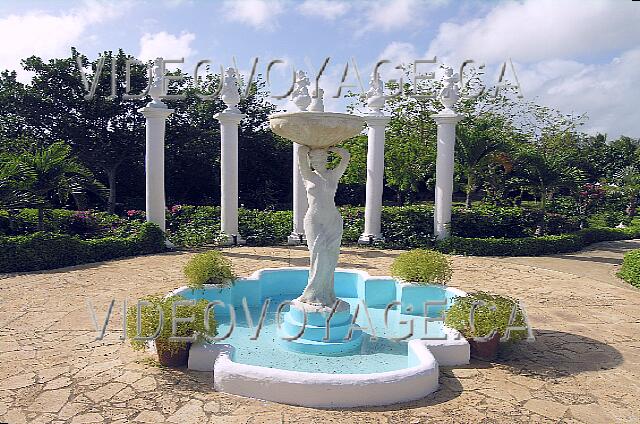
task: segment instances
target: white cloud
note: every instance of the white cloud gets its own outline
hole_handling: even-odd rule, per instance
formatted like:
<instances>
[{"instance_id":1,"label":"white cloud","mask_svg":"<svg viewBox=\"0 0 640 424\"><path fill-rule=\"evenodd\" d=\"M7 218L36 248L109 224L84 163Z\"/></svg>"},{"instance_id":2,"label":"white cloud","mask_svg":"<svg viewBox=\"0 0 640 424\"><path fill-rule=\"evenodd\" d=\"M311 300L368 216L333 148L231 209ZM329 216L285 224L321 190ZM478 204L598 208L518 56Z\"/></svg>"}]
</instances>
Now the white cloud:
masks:
<instances>
[{"instance_id":1,"label":"white cloud","mask_svg":"<svg viewBox=\"0 0 640 424\"><path fill-rule=\"evenodd\" d=\"M350 4L342 1L318 0L307 0L298 6L298 10L304 15L309 16L317 16L329 20L333 20L346 14L350 8Z\"/></svg>"},{"instance_id":2,"label":"white cloud","mask_svg":"<svg viewBox=\"0 0 640 424\"><path fill-rule=\"evenodd\" d=\"M284 11L284 3L280 0L225 0L223 8L225 15L229 20L249 25L257 29L273 29L276 25L275 18Z\"/></svg>"},{"instance_id":3,"label":"white cloud","mask_svg":"<svg viewBox=\"0 0 640 424\"><path fill-rule=\"evenodd\" d=\"M493 71L505 60L512 57L525 97L535 99L538 103L556 108L566 113L586 113L589 118L583 129L589 132L606 131L612 138L623 134L640 137L640 122L632 111L636 110L640 89L635 83L640 67L640 24L640 8L631 2L613 2L590 0L526 0L521 2L510 1L498 3L482 17L461 23L444 22L440 25L437 35L428 48L428 56L438 55L439 61L457 66L467 58L487 65L486 81L489 86L497 82ZM601 56L616 54L620 57L601 64Z\"/></svg>"},{"instance_id":4,"label":"white cloud","mask_svg":"<svg viewBox=\"0 0 640 424\"><path fill-rule=\"evenodd\" d=\"M638 108L637 103L640 96L640 87L637 83L640 66L640 47L627 51L607 63L601 64L586 64L575 61L545 61L524 67L518 74L526 97L536 97L539 103L551 106L568 113L586 113L589 118L583 129L590 133L600 132L607 133L611 139L624 135L640 138L640 122L635 112Z\"/></svg>"},{"instance_id":5,"label":"white cloud","mask_svg":"<svg viewBox=\"0 0 640 424\"><path fill-rule=\"evenodd\" d=\"M363 19L357 19L358 28L355 35L361 35L366 32L387 32L396 30L419 29L423 28L429 11L448 3L450 0L377 0L357 3L359 7L358 13L363 15Z\"/></svg>"},{"instance_id":6,"label":"white cloud","mask_svg":"<svg viewBox=\"0 0 640 424\"><path fill-rule=\"evenodd\" d=\"M30 56L35 55L45 58L61 57L70 55L70 47L80 42L85 38L92 39L87 34L92 25L104 22L120 16L126 11L128 6L122 3L114 3L110 4L87 1L79 7L62 13L54 14L36 10L19 15L13 14L0 19L0 39L4 40L0 55L0 69L10 69L18 71L21 80L29 80L29 74L21 70L20 60Z\"/></svg>"},{"instance_id":7,"label":"white cloud","mask_svg":"<svg viewBox=\"0 0 640 424\"><path fill-rule=\"evenodd\" d=\"M383 2L376 2L370 3L369 9L366 13L367 22L362 31L375 30L389 31L392 30L402 28L409 24L419 15L418 10L422 4L417 0L386 0Z\"/></svg>"},{"instance_id":8,"label":"white cloud","mask_svg":"<svg viewBox=\"0 0 640 424\"><path fill-rule=\"evenodd\" d=\"M379 60L390 60L393 66L402 64L409 65L416 59L420 58L421 54L418 54L414 45L406 42L393 42L388 45L385 48L379 56Z\"/></svg>"},{"instance_id":9,"label":"white cloud","mask_svg":"<svg viewBox=\"0 0 640 424\"><path fill-rule=\"evenodd\" d=\"M622 49L629 48L640 43L640 7L630 2L618 2L587 0L527 0L523 2L508 1L498 4L483 17L462 23L446 22L440 25L438 34L430 46L429 53L444 57L457 62L469 58L490 63L502 61L510 57L517 61L526 62L563 58L606 52L613 48Z\"/></svg>"},{"instance_id":10,"label":"white cloud","mask_svg":"<svg viewBox=\"0 0 640 424\"><path fill-rule=\"evenodd\" d=\"M178 36L163 31L156 33L145 33L140 40L140 51L137 58L143 61L153 60L157 57L162 57L165 59L179 59L184 58L186 62L196 52L192 49L191 44L196 38L195 34L184 31Z\"/></svg>"}]
</instances>

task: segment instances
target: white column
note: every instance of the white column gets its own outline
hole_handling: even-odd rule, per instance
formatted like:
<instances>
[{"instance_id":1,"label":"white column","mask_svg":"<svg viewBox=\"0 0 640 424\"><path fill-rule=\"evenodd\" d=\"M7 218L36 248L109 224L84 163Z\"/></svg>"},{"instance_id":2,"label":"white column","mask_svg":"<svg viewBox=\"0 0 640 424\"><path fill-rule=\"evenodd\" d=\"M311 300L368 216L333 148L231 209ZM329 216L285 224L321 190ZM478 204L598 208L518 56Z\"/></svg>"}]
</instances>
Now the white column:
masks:
<instances>
[{"instance_id":1,"label":"white column","mask_svg":"<svg viewBox=\"0 0 640 424\"><path fill-rule=\"evenodd\" d=\"M165 213L166 209L165 196L164 171L164 147L165 127L166 119L173 111L173 109L155 106L148 106L138 110L146 117L146 136L145 169L146 194L145 198L146 210L146 221L156 224L165 232Z\"/></svg>"},{"instance_id":2,"label":"white column","mask_svg":"<svg viewBox=\"0 0 640 424\"><path fill-rule=\"evenodd\" d=\"M385 129L391 118L387 116L377 115L379 116L370 115L364 117L365 121L369 127L368 134L367 167L366 192L365 219L364 231L358 241L362 244L367 244L373 241L382 241L381 222L384 169Z\"/></svg>"},{"instance_id":3,"label":"white column","mask_svg":"<svg viewBox=\"0 0 640 424\"><path fill-rule=\"evenodd\" d=\"M449 110L445 110L442 112L432 116L435 120L437 124L437 148L436 171L435 203L434 212L434 235L439 239L450 237L450 230L452 203L453 182L454 172L454 153L456 129L456 124L463 118L454 112Z\"/></svg>"},{"instance_id":4,"label":"white column","mask_svg":"<svg viewBox=\"0 0 640 424\"><path fill-rule=\"evenodd\" d=\"M298 150L300 146L298 143L293 143L293 228L292 232L288 238L288 245L297 245L304 244L306 241L304 234L304 218L308 208L308 203L306 191L299 168L298 161Z\"/></svg>"},{"instance_id":5,"label":"white column","mask_svg":"<svg viewBox=\"0 0 640 424\"><path fill-rule=\"evenodd\" d=\"M306 244L304 225L304 220L308 207L307 194L299 168L298 159L298 153L299 145L294 142L292 151L293 157L293 174L292 178L293 182L293 227L292 232L288 238L288 245L302 245ZM309 80L304 71L299 70L296 75L294 90L291 95L291 102L297 107L299 111L306 111L311 104L311 110L317 112L324 112L324 106L322 98L323 90L313 94L315 95L313 100L308 92Z\"/></svg>"},{"instance_id":6,"label":"white column","mask_svg":"<svg viewBox=\"0 0 640 424\"><path fill-rule=\"evenodd\" d=\"M227 240L225 244L229 245L238 244L243 244L244 242L239 233L238 226L238 125L245 115L236 110L227 109L214 117L220 122L221 140L221 232L227 236Z\"/></svg>"}]
</instances>

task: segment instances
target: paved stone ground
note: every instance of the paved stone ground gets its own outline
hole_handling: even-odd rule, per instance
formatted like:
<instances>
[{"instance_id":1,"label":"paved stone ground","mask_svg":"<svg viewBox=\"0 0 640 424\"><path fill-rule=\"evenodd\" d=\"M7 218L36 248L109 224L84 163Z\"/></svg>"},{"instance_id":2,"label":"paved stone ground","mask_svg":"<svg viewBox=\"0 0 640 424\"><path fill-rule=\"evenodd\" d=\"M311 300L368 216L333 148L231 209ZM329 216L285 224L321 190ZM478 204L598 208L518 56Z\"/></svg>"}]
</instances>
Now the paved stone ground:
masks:
<instances>
[{"instance_id":1,"label":"paved stone ground","mask_svg":"<svg viewBox=\"0 0 640 424\"><path fill-rule=\"evenodd\" d=\"M386 407L342 411L299 408L213 392L211 374L157 368L149 354L134 352L120 338L122 300L132 302L150 292L164 293L182 284L181 267L194 253L180 252L119 260L40 273L0 276L0 422L19 423L169 422L174 423L394 423L553 422L574 423L640 422L640 291L622 284L612 275L624 251L638 244L621 242L603 244L593 250L591 257L608 259L594 262L585 252L576 258L487 258L455 257L453 285L466 290L489 290L523 299L538 337L535 343L523 343L502 354L495 363L473 362L469 367L441 370L441 390L419 401ZM224 251L242 276L265 266L307 265L305 249L273 248L237 248ZM363 268L374 275L386 275L397 252L344 248L340 266ZM87 298L93 302L102 321L110 299L116 299L114 316L105 339L97 342L85 303Z\"/></svg>"}]
</instances>

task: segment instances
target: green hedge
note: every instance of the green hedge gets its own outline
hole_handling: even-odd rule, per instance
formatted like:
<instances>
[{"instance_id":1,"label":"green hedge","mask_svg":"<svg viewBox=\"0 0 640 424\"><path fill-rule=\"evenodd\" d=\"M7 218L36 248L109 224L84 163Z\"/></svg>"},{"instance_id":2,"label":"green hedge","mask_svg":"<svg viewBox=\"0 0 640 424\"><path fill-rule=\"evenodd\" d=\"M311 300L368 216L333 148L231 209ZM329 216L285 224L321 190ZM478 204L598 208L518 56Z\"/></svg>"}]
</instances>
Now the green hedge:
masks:
<instances>
[{"instance_id":1,"label":"green hedge","mask_svg":"<svg viewBox=\"0 0 640 424\"><path fill-rule=\"evenodd\" d=\"M525 238L533 235L542 218L538 210L513 207L499 207L483 205L467 210L461 207L454 207L452 214L452 234L459 237L472 238ZM433 205L411 205L399 207L387 206L382 209L382 231L386 247L409 248L433 246ZM204 206L187 206L183 205L167 213L168 238L176 245L189 247L215 243L219 235L220 221L220 207ZM240 208L239 213L239 231L250 245L271 245L284 243L292 230L292 211L272 211L250 210ZM364 208L348 206L339 208L344 220L343 242L347 244L356 243L364 228ZM548 234L559 234L576 231L579 227L579 223L575 218L554 214L548 214L545 224Z\"/></svg>"},{"instance_id":2,"label":"green hedge","mask_svg":"<svg viewBox=\"0 0 640 424\"><path fill-rule=\"evenodd\" d=\"M635 250L625 254L622 266L618 276L630 284L636 287L640 288L640 250Z\"/></svg>"},{"instance_id":3,"label":"green hedge","mask_svg":"<svg viewBox=\"0 0 640 424\"><path fill-rule=\"evenodd\" d=\"M623 229L611 228L588 228L569 234L510 239L504 238L464 238L454 236L436 243L436 249L444 253L459 254L474 256L536 256L579 251L590 244L603 241L621 240L635 238L640 238L640 225L636 224Z\"/></svg>"},{"instance_id":4,"label":"green hedge","mask_svg":"<svg viewBox=\"0 0 640 424\"><path fill-rule=\"evenodd\" d=\"M66 234L39 232L27 235L18 236L0 237L0 272L8 272L31 271L56 268L106 260L121 257L161 252L165 249L163 232L156 225L149 223L141 224L138 232L127 237L109 237L85 240L78 237Z\"/></svg>"}]
</instances>

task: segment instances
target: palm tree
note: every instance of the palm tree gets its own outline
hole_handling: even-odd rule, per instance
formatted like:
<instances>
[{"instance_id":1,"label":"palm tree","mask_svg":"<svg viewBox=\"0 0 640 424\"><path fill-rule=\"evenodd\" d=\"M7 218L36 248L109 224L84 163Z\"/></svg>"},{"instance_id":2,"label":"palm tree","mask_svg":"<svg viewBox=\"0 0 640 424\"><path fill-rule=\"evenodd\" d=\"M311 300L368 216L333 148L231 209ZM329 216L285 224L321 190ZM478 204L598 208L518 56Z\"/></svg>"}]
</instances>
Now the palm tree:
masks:
<instances>
[{"instance_id":1,"label":"palm tree","mask_svg":"<svg viewBox=\"0 0 640 424\"><path fill-rule=\"evenodd\" d=\"M462 125L458 127L456 159L466 174L467 180L465 189L466 193L466 198L465 205L468 210L471 206L471 196L477 187L477 177L480 170L486 167L497 158L497 154L503 152L507 149L508 145L503 132L503 120L495 116L487 116L470 121L470 125Z\"/></svg>"},{"instance_id":2,"label":"palm tree","mask_svg":"<svg viewBox=\"0 0 640 424\"><path fill-rule=\"evenodd\" d=\"M23 207L33 202L33 196L27 191L29 186L33 183L34 176L15 156L9 155L2 155L0 158L0 209L10 209Z\"/></svg>"},{"instance_id":3,"label":"palm tree","mask_svg":"<svg viewBox=\"0 0 640 424\"><path fill-rule=\"evenodd\" d=\"M88 191L103 196L104 186L95 179L91 171L81 164L72 156L70 147L61 141L44 148L37 148L33 151L20 154L15 157L16 165L30 176L28 187L24 187L22 191L32 197L30 204L38 209L38 229L43 230L44 210L54 205L55 201L62 205L66 204L70 196Z\"/></svg>"},{"instance_id":4,"label":"palm tree","mask_svg":"<svg viewBox=\"0 0 640 424\"><path fill-rule=\"evenodd\" d=\"M627 199L627 208L626 212L629 217L634 217L637 211L638 199L640 195L640 173L636 167L632 165L629 165L616 172L614 176L615 185L613 191L619 193Z\"/></svg>"},{"instance_id":5,"label":"palm tree","mask_svg":"<svg viewBox=\"0 0 640 424\"><path fill-rule=\"evenodd\" d=\"M551 149L548 150L534 146L526 146L518 153L519 171L520 175L525 179L529 188L539 193L541 205L542 217L543 221L540 227L540 231L544 234L544 219L546 215L546 211L547 201L559 190L563 188L574 190L584 181L584 172L571 164L570 158L570 153Z\"/></svg>"}]
</instances>

